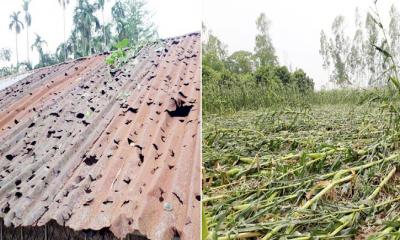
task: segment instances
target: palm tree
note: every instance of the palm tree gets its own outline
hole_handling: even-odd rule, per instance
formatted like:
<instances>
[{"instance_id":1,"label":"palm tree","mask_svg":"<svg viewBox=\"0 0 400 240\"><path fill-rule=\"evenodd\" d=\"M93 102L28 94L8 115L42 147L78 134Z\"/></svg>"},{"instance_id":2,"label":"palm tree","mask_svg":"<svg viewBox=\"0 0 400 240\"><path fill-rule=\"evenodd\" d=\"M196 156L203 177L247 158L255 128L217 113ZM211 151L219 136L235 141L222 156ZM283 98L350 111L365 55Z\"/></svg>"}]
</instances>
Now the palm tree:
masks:
<instances>
[{"instance_id":1,"label":"palm tree","mask_svg":"<svg viewBox=\"0 0 400 240\"><path fill-rule=\"evenodd\" d=\"M105 51L104 50L107 45L105 33L105 27L104 14L104 10L105 0L97 0L96 4L96 8L100 10L101 10L102 16L102 26L103 42L103 49L101 50Z\"/></svg>"},{"instance_id":2,"label":"palm tree","mask_svg":"<svg viewBox=\"0 0 400 240\"><path fill-rule=\"evenodd\" d=\"M65 22L66 24L65 13L66 7L69 3L71 1L67 0L58 0L59 4L62 6L63 10L63 21L64 27L63 25L64 37L64 42L66 42L66 37ZM64 57L65 56L67 55L66 51L68 50L64 49L65 53Z\"/></svg>"},{"instance_id":3,"label":"palm tree","mask_svg":"<svg viewBox=\"0 0 400 240\"><path fill-rule=\"evenodd\" d=\"M79 51L79 44L78 33L77 29L74 29L71 34L68 41L71 46L71 51L73 54L73 58L77 58L82 56Z\"/></svg>"},{"instance_id":4,"label":"palm tree","mask_svg":"<svg viewBox=\"0 0 400 240\"><path fill-rule=\"evenodd\" d=\"M31 0L23 0L23 8L25 16L24 15L25 22L27 29L26 27L27 44L27 59L28 63L30 62L29 55L29 27L31 26L31 22L32 18L30 13L29 12L29 5Z\"/></svg>"},{"instance_id":5,"label":"palm tree","mask_svg":"<svg viewBox=\"0 0 400 240\"><path fill-rule=\"evenodd\" d=\"M83 53L86 55L93 53L91 48L92 32L94 26L96 31L101 27L97 18L94 14L96 10L96 7L88 2L88 0L79 0L78 5L74 11L74 16L73 21L76 29L79 33L82 41Z\"/></svg>"},{"instance_id":6,"label":"palm tree","mask_svg":"<svg viewBox=\"0 0 400 240\"><path fill-rule=\"evenodd\" d=\"M146 2L143 0L132 0L128 1L117 1L114 5L111 10L112 16L116 26L116 30L118 37L119 41L123 39L127 38L132 46L137 45L141 40L145 39L150 40L157 36L157 32L156 31L153 23L146 21L148 20L144 17L150 14L148 12L145 8Z\"/></svg>"},{"instance_id":7,"label":"palm tree","mask_svg":"<svg viewBox=\"0 0 400 240\"><path fill-rule=\"evenodd\" d=\"M24 27L23 23L22 22L19 18L20 11L16 12L12 12L14 13L10 15L10 21L9 28L12 32L13 28L15 30L16 42L16 50L17 66L19 65L18 54L18 35Z\"/></svg>"},{"instance_id":8,"label":"palm tree","mask_svg":"<svg viewBox=\"0 0 400 240\"><path fill-rule=\"evenodd\" d=\"M47 43L41 36L36 33L35 32L36 37L34 42L31 47L32 51L35 47L39 54L40 63L44 62L43 61L44 52L43 51L43 45L47 45Z\"/></svg>"},{"instance_id":9,"label":"palm tree","mask_svg":"<svg viewBox=\"0 0 400 240\"><path fill-rule=\"evenodd\" d=\"M118 41L128 37L126 26L128 25L126 21L127 16L126 15L124 6L122 2L120 1L116 1L116 2L112 8L111 11L112 12L112 16L116 24L116 29L118 36Z\"/></svg>"},{"instance_id":10,"label":"palm tree","mask_svg":"<svg viewBox=\"0 0 400 240\"><path fill-rule=\"evenodd\" d=\"M68 41L62 43L57 47L55 55L56 57L59 61L64 61L62 60L67 59L70 53L73 53L73 44L70 40L66 40ZM68 55L63 55L65 54L65 49L67 54Z\"/></svg>"},{"instance_id":11,"label":"palm tree","mask_svg":"<svg viewBox=\"0 0 400 240\"><path fill-rule=\"evenodd\" d=\"M108 46L112 39L112 27L111 23L109 23L105 25L104 30L104 34L105 46L107 48L103 50L107 50Z\"/></svg>"}]
</instances>

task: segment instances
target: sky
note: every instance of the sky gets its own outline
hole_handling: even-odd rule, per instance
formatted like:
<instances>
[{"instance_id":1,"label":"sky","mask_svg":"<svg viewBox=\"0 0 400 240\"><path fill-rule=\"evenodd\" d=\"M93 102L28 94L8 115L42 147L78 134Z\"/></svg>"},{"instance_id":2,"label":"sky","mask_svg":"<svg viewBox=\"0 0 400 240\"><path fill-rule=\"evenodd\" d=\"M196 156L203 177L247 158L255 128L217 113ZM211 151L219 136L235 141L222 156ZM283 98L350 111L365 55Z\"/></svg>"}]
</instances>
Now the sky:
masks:
<instances>
[{"instance_id":1,"label":"sky","mask_svg":"<svg viewBox=\"0 0 400 240\"><path fill-rule=\"evenodd\" d=\"M280 64L291 66L292 69L301 68L305 70L307 74L313 78L317 89L333 87L329 82L329 74L322 67L322 59L319 53L320 41L320 33L322 29L329 34L333 19L338 15L344 15L346 23L346 30L350 35L354 30L354 18L356 6L364 16L373 5L373 0L203 0L202 5L202 19L207 28L223 42L228 45L228 49L229 53L239 50L253 51L257 32L255 22L260 13L263 11L272 23L270 32ZM389 22L387 17L390 6L399 0L379 0L378 6L384 21ZM396 3L396 7L399 9L400 5Z\"/></svg>"},{"instance_id":2,"label":"sky","mask_svg":"<svg viewBox=\"0 0 400 240\"><path fill-rule=\"evenodd\" d=\"M146 8L149 12L149 18L156 26L160 37L163 38L177 36L201 30L201 2L197 0L147 0ZM32 24L29 30L30 45L32 44L36 33L43 37L47 43L45 51L50 52L54 52L59 44L64 41L63 26L63 11L57 0L32 0L30 6L30 12L32 16ZM22 6L22 0L1 0L0 15L0 48L10 48L13 53L12 63L16 63L15 52L15 32L9 31L10 14L15 11L21 11L21 19L23 19ZM26 28L18 35L19 57L20 61L26 60L27 54L27 43ZM67 37L72 28L72 17L74 7L76 6L77 0L70 0L70 4L66 8L66 27ZM106 0L105 11L105 22L111 21L111 8L116 0ZM30 50L30 57L36 64L38 60L38 54L34 51ZM100 12L99 11L98 16L101 22ZM0 62L0 66L7 65ZM93 2L93 0L88 1Z\"/></svg>"}]
</instances>

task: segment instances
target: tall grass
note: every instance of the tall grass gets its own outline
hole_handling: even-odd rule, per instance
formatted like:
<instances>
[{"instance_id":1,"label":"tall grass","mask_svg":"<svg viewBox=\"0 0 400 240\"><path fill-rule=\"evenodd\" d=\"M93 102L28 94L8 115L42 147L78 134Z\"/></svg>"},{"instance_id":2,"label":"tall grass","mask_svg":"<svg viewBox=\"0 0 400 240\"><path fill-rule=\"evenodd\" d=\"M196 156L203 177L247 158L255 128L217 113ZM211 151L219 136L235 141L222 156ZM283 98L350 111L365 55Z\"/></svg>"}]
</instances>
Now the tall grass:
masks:
<instances>
[{"instance_id":1,"label":"tall grass","mask_svg":"<svg viewBox=\"0 0 400 240\"><path fill-rule=\"evenodd\" d=\"M227 113L232 113L243 110L254 110L270 108L274 109L284 107L308 107L314 105L354 104L362 104L371 101L380 101L387 98L387 90L383 89L343 89L302 92L295 88L287 87L280 87L270 88L266 86L251 84L243 84L245 85L219 86L215 85L209 86L204 86L203 91L203 110L204 114L211 114L216 113L220 114Z\"/></svg>"}]
</instances>

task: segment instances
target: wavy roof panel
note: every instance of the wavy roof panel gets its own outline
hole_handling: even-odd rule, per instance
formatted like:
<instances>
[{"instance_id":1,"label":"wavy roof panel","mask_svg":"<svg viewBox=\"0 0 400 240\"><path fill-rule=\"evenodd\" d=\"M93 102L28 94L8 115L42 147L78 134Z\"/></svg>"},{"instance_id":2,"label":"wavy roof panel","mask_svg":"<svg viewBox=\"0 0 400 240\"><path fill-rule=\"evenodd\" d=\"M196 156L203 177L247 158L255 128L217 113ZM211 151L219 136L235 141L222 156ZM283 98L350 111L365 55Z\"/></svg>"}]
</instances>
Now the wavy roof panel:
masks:
<instances>
[{"instance_id":1,"label":"wavy roof panel","mask_svg":"<svg viewBox=\"0 0 400 240\"><path fill-rule=\"evenodd\" d=\"M151 239L170 239L177 235L182 239L200 239L200 114L201 79L200 74L200 34L194 33L160 41L143 48L135 57L130 57L122 69L111 69L105 63L105 55L98 55L38 70L24 79L0 92L0 216L7 226L41 226L55 219L58 224L77 230L87 229L98 230L108 227L117 238L137 231Z\"/></svg>"}]
</instances>

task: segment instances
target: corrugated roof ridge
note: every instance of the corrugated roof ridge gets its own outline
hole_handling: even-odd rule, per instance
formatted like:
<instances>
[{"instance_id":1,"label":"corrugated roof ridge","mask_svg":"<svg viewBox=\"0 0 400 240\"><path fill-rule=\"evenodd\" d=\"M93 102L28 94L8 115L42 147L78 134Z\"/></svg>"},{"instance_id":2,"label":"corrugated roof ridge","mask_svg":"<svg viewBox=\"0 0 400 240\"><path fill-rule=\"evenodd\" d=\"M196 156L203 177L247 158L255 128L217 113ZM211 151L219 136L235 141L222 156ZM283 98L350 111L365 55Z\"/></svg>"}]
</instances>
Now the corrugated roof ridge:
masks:
<instances>
[{"instance_id":1,"label":"corrugated roof ridge","mask_svg":"<svg viewBox=\"0 0 400 240\"><path fill-rule=\"evenodd\" d=\"M66 61L58 63L53 65L33 69L30 71L35 71L48 68L55 66L66 64L78 61L81 61L90 58L101 55L107 55L111 52L109 51L104 51L106 52L97 53L90 55L85 56L74 59L70 59ZM187 37L200 35L200 31L194 31L196 32L192 32L184 34L171 37L161 38L156 39L158 40L151 41L151 43L155 43L159 41L165 41L182 38L186 38ZM126 48L129 49L131 48Z\"/></svg>"}]
</instances>

